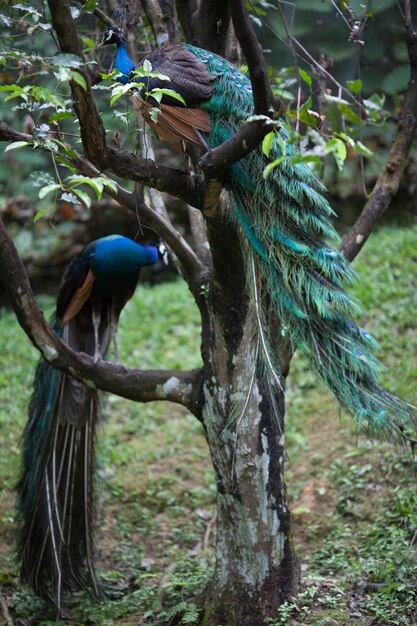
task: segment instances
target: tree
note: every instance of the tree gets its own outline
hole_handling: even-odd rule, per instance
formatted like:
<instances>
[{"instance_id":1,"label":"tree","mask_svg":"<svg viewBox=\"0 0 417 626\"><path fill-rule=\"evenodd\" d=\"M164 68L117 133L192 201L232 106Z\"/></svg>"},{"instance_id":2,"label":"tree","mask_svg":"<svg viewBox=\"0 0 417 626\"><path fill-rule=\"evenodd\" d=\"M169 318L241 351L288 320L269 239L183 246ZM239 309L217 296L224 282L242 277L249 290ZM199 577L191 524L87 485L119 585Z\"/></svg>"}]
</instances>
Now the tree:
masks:
<instances>
[{"instance_id":1,"label":"tree","mask_svg":"<svg viewBox=\"0 0 417 626\"><path fill-rule=\"evenodd\" d=\"M15 83L0 89L29 102L48 102L56 107L55 118L50 117L48 126L32 134L19 132L0 122L0 140L12 142L11 148L30 146L55 154L57 161L77 171L76 178L52 183L51 191L63 187L88 203L88 196L79 189L80 181L92 186L99 197L104 189L115 199L139 213L142 221L160 233L177 257L182 271L201 313L203 369L192 371L132 371L107 363L96 364L86 356L75 354L52 333L36 305L24 270L4 226L0 223L0 261L1 279L10 296L19 322L48 361L84 381L136 401L167 400L183 404L203 423L214 466L218 491L216 572L206 598L205 623L263 625L279 604L298 592L299 570L291 539L290 520L283 475L284 443L284 390L272 392L260 367L251 382L244 375L247 363L254 359L252 336L257 323L247 290L245 265L238 233L224 218L218 180L225 168L262 140L269 130L264 117L246 125L232 141L206 154L198 163L204 177L191 175L108 144L91 85L97 77L81 59L85 58L68 2L49 1L49 12L26 7L27 12L38 11L38 22L46 31L51 27L62 53L48 62L62 70L61 80L69 80L72 102L52 101L52 94L42 87L26 89ZM148 0L142 3L157 42L178 39L178 23L171 18L175 10L189 42L235 59L240 55L233 29L247 60L255 94L256 113L267 115L272 99L265 68L243 2L232 0L220 7L217 2L159 2ZM348 259L354 258L398 188L415 132L417 107L416 76L416 36L412 26L410 3L403 3L412 78L410 82L396 136L384 169L359 219L341 246ZM194 252L165 216L148 205L137 192L131 192L111 178L109 174L176 195L202 212L192 217L197 244ZM83 154L79 154L64 136L49 125L64 118L72 107L80 124ZM275 347L283 376L288 372L291 355L289 343L282 338ZM245 419L229 424L233 398L246 393ZM140 9L138 2L123 3L128 27L136 25ZM82 6L82 14L93 10L105 24L112 21L91 1ZM335 154L349 138L334 138ZM308 106L301 109L306 115L298 119L309 121ZM210 245L211 256L206 252L205 235ZM313 65L320 75L320 65ZM277 422L275 407L279 407Z\"/></svg>"}]
</instances>

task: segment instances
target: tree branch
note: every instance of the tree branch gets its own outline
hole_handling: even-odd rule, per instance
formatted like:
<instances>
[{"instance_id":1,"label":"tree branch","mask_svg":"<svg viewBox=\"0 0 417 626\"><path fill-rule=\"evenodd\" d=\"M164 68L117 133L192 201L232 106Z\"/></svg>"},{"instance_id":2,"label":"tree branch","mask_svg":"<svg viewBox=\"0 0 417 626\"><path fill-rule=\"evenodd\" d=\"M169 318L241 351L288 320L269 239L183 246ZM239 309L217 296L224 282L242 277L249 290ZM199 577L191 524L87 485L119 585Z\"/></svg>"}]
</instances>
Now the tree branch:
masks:
<instances>
[{"instance_id":1,"label":"tree branch","mask_svg":"<svg viewBox=\"0 0 417 626\"><path fill-rule=\"evenodd\" d=\"M206 266L210 268L212 267L212 261L210 247L207 237L204 218L202 213L192 207L188 206L188 211L190 226L194 241L197 256L204 264Z\"/></svg>"},{"instance_id":2,"label":"tree branch","mask_svg":"<svg viewBox=\"0 0 417 626\"><path fill-rule=\"evenodd\" d=\"M175 6L173 0L142 0L142 4L146 15L151 26L155 39L157 45L159 46L169 41L171 43L178 43L178 34L176 26L175 13Z\"/></svg>"},{"instance_id":3,"label":"tree branch","mask_svg":"<svg viewBox=\"0 0 417 626\"><path fill-rule=\"evenodd\" d=\"M249 17L245 5L244 0L228 0L229 7L233 23L236 36L239 41L248 64L249 73L253 89L255 112L257 114L269 115L272 109L273 96L268 77L267 70L258 41L250 23Z\"/></svg>"},{"instance_id":4,"label":"tree branch","mask_svg":"<svg viewBox=\"0 0 417 626\"><path fill-rule=\"evenodd\" d=\"M168 400L185 406L198 417L199 411L198 396L199 398L201 371L197 369L189 371L175 370L134 370L106 362L95 363L91 357L82 353L77 354L55 334L44 318L31 289L25 269L1 219L0 220L0 280L9 296L14 311L21 326L43 357L55 367L76 378L88 386L96 387L132 400L143 402L159 400Z\"/></svg>"},{"instance_id":5,"label":"tree branch","mask_svg":"<svg viewBox=\"0 0 417 626\"><path fill-rule=\"evenodd\" d=\"M413 142L417 127L417 35L412 26L410 12L406 12L406 26L407 34L406 38L410 65L410 79L396 136L387 157L386 163L365 205L361 214L342 242L340 249L347 259L351 261L355 258L367 240L372 231L375 224L386 210L397 192L406 167L409 153Z\"/></svg>"},{"instance_id":6,"label":"tree branch","mask_svg":"<svg viewBox=\"0 0 417 626\"><path fill-rule=\"evenodd\" d=\"M267 133L271 131L277 124L266 116L261 119L255 119L242 125L236 134L219 146L208 151L200 158L199 165L208 178L217 178L226 171L229 166L248 155L253 149L257 147Z\"/></svg>"}]
</instances>

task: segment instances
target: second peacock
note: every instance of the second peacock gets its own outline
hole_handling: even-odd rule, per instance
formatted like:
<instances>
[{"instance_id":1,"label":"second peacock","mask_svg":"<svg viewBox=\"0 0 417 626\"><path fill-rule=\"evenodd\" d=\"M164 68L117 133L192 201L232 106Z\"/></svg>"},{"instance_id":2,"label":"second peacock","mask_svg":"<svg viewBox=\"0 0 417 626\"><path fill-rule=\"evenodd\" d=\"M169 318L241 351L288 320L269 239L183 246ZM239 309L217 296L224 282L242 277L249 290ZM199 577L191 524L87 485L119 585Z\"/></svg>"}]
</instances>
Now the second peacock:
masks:
<instances>
[{"instance_id":1,"label":"second peacock","mask_svg":"<svg viewBox=\"0 0 417 626\"><path fill-rule=\"evenodd\" d=\"M98 395L96 390L55 369L42 357L36 371L28 419L24 434L22 471L18 487L17 511L19 528L18 549L21 562L21 576L40 596L52 598L60 610L64 590L74 591L89 585L98 596L99 590L94 570L93 543L95 503L94 499L95 437L98 414ZM120 313L128 300L134 293L142 267L155 264L164 251L161 246L151 244L141 245L125 237L112 235L91 242L73 259L64 276L52 322L54 330L73 350L93 356L96 361L105 357L113 335L117 359L117 330Z\"/></svg>"}]
</instances>

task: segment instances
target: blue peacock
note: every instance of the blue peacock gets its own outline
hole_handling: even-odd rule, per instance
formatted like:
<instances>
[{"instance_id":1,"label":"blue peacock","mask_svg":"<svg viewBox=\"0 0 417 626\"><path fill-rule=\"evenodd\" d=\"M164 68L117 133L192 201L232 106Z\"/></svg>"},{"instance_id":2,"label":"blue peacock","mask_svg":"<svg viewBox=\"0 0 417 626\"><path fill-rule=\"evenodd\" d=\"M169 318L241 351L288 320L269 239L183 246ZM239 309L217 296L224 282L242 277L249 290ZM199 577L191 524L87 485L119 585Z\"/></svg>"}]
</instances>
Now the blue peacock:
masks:
<instances>
[{"instance_id":1,"label":"blue peacock","mask_svg":"<svg viewBox=\"0 0 417 626\"><path fill-rule=\"evenodd\" d=\"M36 370L33 393L29 407L29 415L23 438L23 459L21 475L17 488L17 510L19 526L18 549L21 562L21 577L42 596L52 598L60 609L63 591L73 591L89 585L98 594L93 558L95 435L98 411L98 395L96 390L55 369L41 357ZM105 357L113 336L115 356L117 360L117 332L119 316L127 301L134 293L142 267L154 264L166 253L163 245L141 245L121 235L111 235L91 242L72 260L63 278L52 323L54 330L73 350L93 356L96 361Z\"/></svg>"},{"instance_id":2,"label":"blue peacock","mask_svg":"<svg viewBox=\"0 0 417 626\"><path fill-rule=\"evenodd\" d=\"M232 206L231 216L241 232L259 328L260 341L267 362L274 369L267 333L268 306L272 306L281 324L282 331L290 338L293 349L300 349L307 355L312 368L325 382L339 401L356 419L360 429L372 434L402 441L405 428L413 421L414 411L404 402L389 393L378 382L382 366L375 355L379 346L370 334L350 320L357 308L345 290L356 278L343 255L326 244L327 240L339 240L331 221L334 214L324 195L324 186L304 163L294 164L288 157L295 153L288 141L288 132L283 124L280 130L281 139L275 139L267 158L259 146L247 156L229 167L225 184L230 193ZM139 66L153 68L146 77L134 78L135 64L129 57L123 32L118 27L111 27L104 33L102 44L116 44L115 68L121 73L119 80L124 83L134 80L144 83L139 88L144 118L162 140L191 142L207 149L218 146L235 134L242 124L253 112L253 97L250 81L226 60L205 50L189 45L182 46L169 44L156 49L142 59ZM150 109L157 106L151 95L154 88L171 89L182 96L185 105L169 95L163 95L156 118L150 114ZM264 179L263 172L266 165L281 158L279 165Z\"/></svg>"}]
</instances>

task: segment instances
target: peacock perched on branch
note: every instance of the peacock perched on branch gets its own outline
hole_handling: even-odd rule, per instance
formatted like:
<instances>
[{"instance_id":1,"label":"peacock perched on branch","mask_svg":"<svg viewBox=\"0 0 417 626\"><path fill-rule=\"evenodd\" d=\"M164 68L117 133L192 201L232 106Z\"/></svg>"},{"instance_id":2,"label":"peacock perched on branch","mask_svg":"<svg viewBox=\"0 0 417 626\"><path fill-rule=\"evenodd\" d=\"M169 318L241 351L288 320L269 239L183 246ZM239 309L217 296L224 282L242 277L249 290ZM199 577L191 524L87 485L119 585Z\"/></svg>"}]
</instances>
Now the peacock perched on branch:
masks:
<instances>
[{"instance_id":1,"label":"peacock perched on branch","mask_svg":"<svg viewBox=\"0 0 417 626\"><path fill-rule=\"evenodd\" d=\"M228 169L225 184L231 194L232 218L242 233L244 249L248 259L247 270L251 279L261 341L267 354L267 310L262 310L262 302L268 301L280 321L282 329L290 338L294 349L298 348L307 354L312 368L326 383L340 402L356 419L360 428L372 434L402 440L404 428L416 417L409 405L392 395L378 383L381 365L375 355L379 345L366 331L350 320L356 307L344 289L353 282L354 274L343 255L325 244L325 239L337 240L338 236L331 222L334 213L324 196L324 187L304 163L294 164L289 158L295 152L287 142L288 132L283 125L267 158L259 147ZM146 76L134 77L135 64L129 57L123 33L118 27L111 27L104 33L102 44L116 44L115 68L121 73L120 82L137 81L145 119L161 139L193 142L205 148L217 147L235 134L246 119L253 114L253 95L250 81L226 60L205 50L190 45L182 46L168 44L151 52L139 64ZM264 179L263 174L266 165L278 159L280 163ZM182 95L183 103L167 93L168 88ZM159 105L152 97L155 89L163 94ZM160 106L156 117L149 112L155 106ZM265 354L267 362L272 363L269 355Z\"/></svg>"},{"instance_id":2,"label":"peacock perched on branch","mask_svg":"<svg viewBox=\"0 0 417 626\"><path fill-rule=\"evenodd\" d=\"M21 562L21 577L42 596L51 597L60 609L63 590L77 590L89 585L98 594L93 560L95 435L98 411L98 395L96 390L55 369L42 357L36 369L33 394L29 406L29 418L24 432L22 473L18 485L17 513L19 525L18 550ZM127 301L134 293L142 267L154 264L165 252L163 245L141 245L120 235L113 235L91 242L73 259L64 276L52 322L55 331L73 350L94 356L95 360L104 358L113 335L115 356L117 360L117 332L119 316Z\"/></svg>"}]
</instances>

